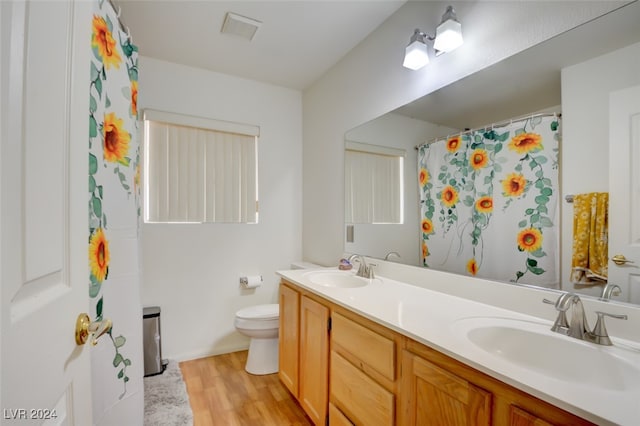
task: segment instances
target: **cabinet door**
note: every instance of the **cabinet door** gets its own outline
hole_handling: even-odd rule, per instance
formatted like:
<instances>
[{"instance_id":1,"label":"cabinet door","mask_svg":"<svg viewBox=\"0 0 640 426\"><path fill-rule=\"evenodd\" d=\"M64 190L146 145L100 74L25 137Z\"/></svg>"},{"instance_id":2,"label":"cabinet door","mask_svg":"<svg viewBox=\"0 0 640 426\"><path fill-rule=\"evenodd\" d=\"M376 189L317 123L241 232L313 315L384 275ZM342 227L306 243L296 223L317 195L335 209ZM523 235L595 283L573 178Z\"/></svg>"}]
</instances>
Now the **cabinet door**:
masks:
<instances>
[{"instance_id":1,"label":"cabinet door","mask_svg":"<svg viewBox=\"0 0 640 426\"><path fill-rule=\"evenodd\" d=\"M328 331L329 309L321 304L305 296L302 296L300 306L300 356L299 401L303 408L315 425L324 425L328 408Z\"/></svg>"},{"instance_id":2,"label":"cabinet door","mask_svg":"<svg viewBox=\"0 0 640 426\"><path fill-rule=\"evenodd\" d=\"M510 409L510 413L509 426L552 426L550 423L519 408L511 405Z\"/></svg>"},{"instance_id":3,"label":"cabinet door","mask_svg":"<svg viewBox=\"0 0 640 426\"><path fill-rule=\"evenodd\" d=\"M298 398L299 352L299 324L300 302L300 294L295 290L281 283L279 301L280 306L279 339L279 378L294 396Z\"/></svg>"},{"instance_id":4,"label":"cabinet door","mask_svg":"<svg viewBox=\"0 0 640 426\"><path fill-rule=\"evenodd\" d=\"M402 364L403 378L402 406L403 424L424 426L429 425L456 425L460 426L469 425L489 425L492 394L426 360L410 352L404 351Z\"/></svg>"}]
</instances>

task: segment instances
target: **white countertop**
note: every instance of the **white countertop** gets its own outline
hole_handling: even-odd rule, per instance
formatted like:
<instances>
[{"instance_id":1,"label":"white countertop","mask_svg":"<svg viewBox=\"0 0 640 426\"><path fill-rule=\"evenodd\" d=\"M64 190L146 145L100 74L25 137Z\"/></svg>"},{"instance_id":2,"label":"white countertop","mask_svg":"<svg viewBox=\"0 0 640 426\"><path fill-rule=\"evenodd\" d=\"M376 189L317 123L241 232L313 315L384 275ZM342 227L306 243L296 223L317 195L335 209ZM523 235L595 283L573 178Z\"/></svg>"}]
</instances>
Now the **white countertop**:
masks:
<instances>
[{"instance_id":1,"label":"white countertop","mask_svg":"<svg viewBox=\"0 0 640 426\"><path fill-rule=\"evenodd\" d=\"M491 376L572 413L598 424L637 425L640 420L640 381L624 382L624 388L593 383L576 383L559 379L538 371L504 360L481 349L464 338L459 331L465 319L476 317L487 318L506 318L551 327L552 322L536 317L416 286L384 277L377 277L364 287L352 288L327 287L314 284L308 277L310 270L289 270L276 272L282 277L309 291L441 352ZM640 368L640 345L629 341L613 338L614 347L598 346L598 351L608 351L629 361ZM600 365L584 365L584 372L588 376L591 369L599 369ZM593 344L576 340L577 344L593 345ZM624 372L619 380L626 381ZM575 339L558 335L564 339ZM545 348L548 352L554 348ZM559 358L565 355L558 353Z\"/></svg>"}]
</instances>

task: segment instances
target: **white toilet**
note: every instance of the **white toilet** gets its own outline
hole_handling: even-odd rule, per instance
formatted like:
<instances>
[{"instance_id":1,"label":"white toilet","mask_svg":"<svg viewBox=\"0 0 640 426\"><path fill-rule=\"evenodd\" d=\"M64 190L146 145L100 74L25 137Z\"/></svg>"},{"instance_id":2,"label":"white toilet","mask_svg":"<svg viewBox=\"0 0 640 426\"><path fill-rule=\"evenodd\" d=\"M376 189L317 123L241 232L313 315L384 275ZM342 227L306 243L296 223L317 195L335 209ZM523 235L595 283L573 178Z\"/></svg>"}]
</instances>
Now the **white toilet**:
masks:
<instances>
[{"instance_id":1,"label":"white toilet","mask_svg":"<svg viewBox=\"0 0 640 426\"><path fill-rule=\"evenodd\" d=\"M260 375L276 373L278 370L278 344L279 322L279 304L265 304L248 307L237 311L234 324L238 332L251 338L247 361L245 369L250 374Z\"/></svg>"}]
</instances>

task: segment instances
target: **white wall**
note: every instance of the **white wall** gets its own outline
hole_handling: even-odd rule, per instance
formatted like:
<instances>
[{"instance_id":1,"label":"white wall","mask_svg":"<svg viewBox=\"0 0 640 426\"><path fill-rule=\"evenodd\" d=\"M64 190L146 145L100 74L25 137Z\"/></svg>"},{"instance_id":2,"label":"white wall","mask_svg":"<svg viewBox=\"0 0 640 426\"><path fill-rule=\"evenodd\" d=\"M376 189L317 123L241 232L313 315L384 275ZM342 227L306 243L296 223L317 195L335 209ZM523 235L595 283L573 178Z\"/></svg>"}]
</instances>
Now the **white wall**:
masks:
<instances>
[{"instance_id":1,"label":"white wall","mask_svg":"<svg viewBox=\"0 0 640 426\"><path fill-rule=\"evenodd\" d=\"M327 265L335 265L343 252L344 192L343 146L344 134L348 130L527 48L620 6L622 2L607 1L565 2L452 2L463 25L465 44L454 52L433 59L428 66L418 71L411 71L401 66L404 49L414 28L431 31L436 27L448 2L408 2L304 93L303 206L303 252L305 260Z\"/></svg>"},{"instance_id":2,"label":"white wall","mask_svg":"<svg viewBox=\"0 0 640 426\"><path fill-rule=\"evenodd\" d=\"M301 92L148 58L140 57L139 107L236 122L258 125L261 133L258 144L259 192L259 224L144 224L142 235L143 273L142 300L144 306L161 306L162 357L183 360L248 348L248 339L236 332L233 324L235 312L244 306L277 302L277 269L289 269L290 262L301 259L301 184L302 174L301 151L302 125ZM264 285L252 291L240 290L239 276L263 274Z\"/></svg>"},{"instance_id":3,"label":"white wall","mask_svg":"<svg viewBox=\"0 0 640 426\"><path fill-rule=\"evenodd\" d=\"M561 181L563 194L577 194L589 192L609 192L609 94L613 91L640 84L640 42L627 47L564 69L562 71L562 107L563 113L562 124L563 128ZM579 287L572 285L569 279L572 251L573 211L571 205L563 201L562 216L562 277L563 289L568 290ZM597 295L602 291L601 285L589 288L580 287L581 292Z\"/></svg>"},{"instance_id":4,"label":"white wall","mask_svg":"<svg viewBox=\"0 0 640 426\"><path fill-rule=\"evenodd\" d=\"M354 243L347 243L345 237L344 251L351 253L357 253L383 259L388 252L395 251L400 254L400 258L394 257L390 258L395 262L416 265L420 265L421 241L421 236L417 231L416 225L420 220L417 173L417 153L416 146L428 141L451 134L456 133L454 129L403 116L394 113L390 113L349 131L346 135L347 140L402 149L405 151L404 164L404 209L403 224L354 224Z\"/></svg>"}]
</instances>

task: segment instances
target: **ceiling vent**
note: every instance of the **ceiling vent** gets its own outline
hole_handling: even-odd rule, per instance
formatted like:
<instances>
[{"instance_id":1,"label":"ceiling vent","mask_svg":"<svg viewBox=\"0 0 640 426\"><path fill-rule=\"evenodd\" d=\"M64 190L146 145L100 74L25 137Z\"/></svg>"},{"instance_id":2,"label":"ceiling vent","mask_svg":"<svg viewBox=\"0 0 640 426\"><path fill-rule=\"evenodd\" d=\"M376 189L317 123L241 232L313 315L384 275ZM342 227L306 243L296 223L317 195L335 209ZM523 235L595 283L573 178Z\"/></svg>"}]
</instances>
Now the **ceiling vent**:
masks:
<instances>
[{"instance_id":1,"label":"ceiling vent","mask_svg":"<svg viewBox=\"0 0 640 426\"><path fill-rule=\"evenodd\" d=\"M248 40L252 40L255 34L262 23L262 22L243 16L231 12L227 12L222 26L221 33L225 34L229 34L241 37Z\"/></svg>"}]
</instances>

